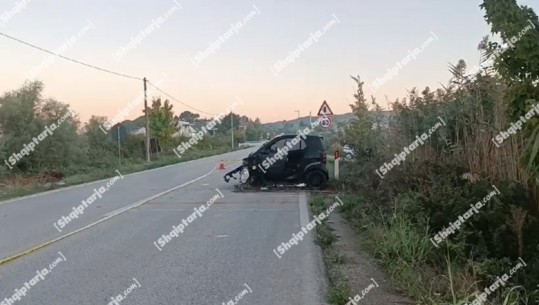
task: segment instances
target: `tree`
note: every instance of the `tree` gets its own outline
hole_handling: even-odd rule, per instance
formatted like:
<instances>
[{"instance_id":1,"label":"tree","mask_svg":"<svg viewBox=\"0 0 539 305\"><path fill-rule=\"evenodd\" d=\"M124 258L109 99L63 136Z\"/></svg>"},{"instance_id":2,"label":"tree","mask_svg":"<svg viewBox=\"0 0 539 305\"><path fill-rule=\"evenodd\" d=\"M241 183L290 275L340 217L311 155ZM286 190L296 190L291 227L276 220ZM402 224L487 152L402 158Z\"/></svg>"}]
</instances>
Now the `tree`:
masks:
<instances>
[{"instance_id":1,"label":"tree","mask_svg":"<svg viewBox=\"0 0 539 305\"><path fill-rule=\"evenodd\" d=\"M160 97L155 98L155 96L152 100L152 105L149 111L149 115L151 136L155 137L159 140L161 145L165 147L171 147L173 143L173 136L176 131L174 124L174 114L172 110L173 107L168 100L165 100L163 104Z\"/></svg>"},{"instance_id":2,"label":"tree","mask_svg":"<svg viewBox=\"0 0 539 305\"><path fill-rule=\"evenodd\" d=\"M221 123L217 125L218 133L221 134L230 134L231 128L231 116L232 118L232 123L234 130L237 130L240 125L240 121L241 117L239 114L230 113L223 117L221 121Z\"/></svg>"},{"instance_id":3,"label":"tree","mask_svg":"<svg viewBox=\"0 0 539 305\"><path fill-rule=\"evenodd\" d=\"M367 157L371 155L375 149L375 142L376 136L374 136L373 126L376 121L373 113L369 112L369 106L363 90L364 82L361 81L359 76L355 77L351 76L357 86L356 92L354 94L355 102L349 105L356 116L358 120L352 124L345 134L343 142L348 144L352 144L357 154L359 159ZM373 98L372 103L375 102Z\"/></svg>"},{"instance_id":4,"label":"tree","mask_svg":"<svg viewBox=\"0 0 539 305\"><path fill-rule=\"evenodd\" d=\"M83 134L86 140L87 147L86 150L88 160L90 166L105 168L109 167L114 164L117 164L117 148L110 135L102 132L100 127L107 121L107 117L92 116L83 128Z\"/></svg>"},{"instance_id":5,"label":"tree","mask_svg":"<svg viewBox=\"0 0 539 305\"><path fill-rule=\"evenodd\" d=\"M179 119L186 122L193 123L199 119L201 115L193 113L189 111L184 111L179 115Z\"/></svg>"},{"instance_id":6,"label":"tree","mask_svg":"<svg viewBox=\"0 0 539 305\"><path fill-rule=\"evenodd\" d=\"M264 127L263 127L259 118L256 118L254 122L247 127L245 131L246 140L249 141L257 141L264 137L266 133Z\"/></svg>"},{"instance_id":7,"label":"tree","mask_svg":"<svg viewBox=\"0 0 539 305\"><path fill-rule=\"evenodd\" d=\"M15 171L35 173L48 169L59 168L65 168L81 164L83 156L81 149L81 139L77 133L79 122L68 109L68 105L58 102L52 99L46 99L42 97L43 86L42 82L30 82L24 84L21 88L4 94L0 99L0 131L3 145L1 153L7 161L14 154L20 154L23 149L27 151L26 147L33 143L34 148L18 160L9 161Z\"/></svg>"},{"instance_id":8,"label":"tree","mask_svg":"<svg viewBox=\"0 0 539 305\"><path fill-rule=\"evenodd\" d=\"M484 0L480 7L486 11L486 20L491 26L492 33L500 36L504 45L489 41L486 47L486 57L493 60L495 69L509 85L509 91L507 95L510 105L509 109L511 117L515 120L526 113L537 100L539 93L539 24L538 17L532 9L526 6L519 6L515 0ZM531 170L539 176L539 158L535 158L539 151L539 121L538 117L534 117L524 126L527 136L525 157Z\"/></svg>"}]
</instances>

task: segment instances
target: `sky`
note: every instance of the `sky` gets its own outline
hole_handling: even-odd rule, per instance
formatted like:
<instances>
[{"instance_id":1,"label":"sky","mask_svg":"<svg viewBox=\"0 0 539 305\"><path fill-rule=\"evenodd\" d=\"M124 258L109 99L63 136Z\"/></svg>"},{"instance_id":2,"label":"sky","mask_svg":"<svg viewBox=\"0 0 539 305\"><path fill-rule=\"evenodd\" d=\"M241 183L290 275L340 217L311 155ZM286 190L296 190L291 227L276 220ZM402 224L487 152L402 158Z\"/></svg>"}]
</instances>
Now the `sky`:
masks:
<instances>
[{"instance_id":1,"label":"sky","mask_svg":"<svg viewBox=\"0 0 539 305\"><path fill-rule=\"evenodd\" d=\"M464 59L470 67L478 64L479 55L477 46L482 37L490 33L478 0L435 1L431 0L341 0L337 1L305 0L226 1L164 0L145 1L131 0L16 0L0 0L0 32L79 61L136 78L146 78L165 92L197 110L192 109L176 101L172 101L176 115L187 110L209 117L229 110L236 101L243 103L232 111L268 122L293 119L299 116L315 115L325 99L335 114L348 113L356 87L350 75L359 76L365 83L365 94L374 96L381 107L387 110L389 101L404 97L411 88L438 88L450 79L449 64ZM136 101L143 91L143 81L98 71L48 54L0 36L0 94L19 88L28 80L41 80L45 86L44 95L70 105L84 123L93 115L113 117L122 111L126 120L141 116L143 105ZM539 13L539 0L518 0L518 4L526 4ZM411 53L415 54L406 64L396 65ZM167 97L156 91L150 92L150 96ZM389 70L393 71L391 76L382 79Z\"/></svg>"}]
</instances>

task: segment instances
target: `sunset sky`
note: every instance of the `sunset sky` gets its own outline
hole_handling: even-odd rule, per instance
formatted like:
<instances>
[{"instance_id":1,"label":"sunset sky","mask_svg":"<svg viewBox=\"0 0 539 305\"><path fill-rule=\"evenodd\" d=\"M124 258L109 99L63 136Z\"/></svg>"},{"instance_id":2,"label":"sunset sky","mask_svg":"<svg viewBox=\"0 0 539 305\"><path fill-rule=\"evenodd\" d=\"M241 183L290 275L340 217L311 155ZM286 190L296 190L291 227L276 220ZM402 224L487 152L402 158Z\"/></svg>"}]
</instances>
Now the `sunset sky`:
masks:
<instances>
[{"instance_id":1,"label":"sunset sky","mask_svg":"<svg viewBox=\"0 0 539 305\"><path fill-rule=\"evenodd\" d=\"M315 114L323 100L327 100L334 113L349 113L355 87L349 75L359 75L369 86L414 50L431 39L416 57L400 69L395 77L382 83L374 93L367 87L365 93L375 95L380 106L387 109L386 96L392 101L413 87L437 87L449 79L448 65L464 58L470 67L478 64L477 42L490 31L477 0L436 1L430 0L383 0L377 1L355 0L326 1L314 0L220 1L166 0L144 1L122 0L67 1L55 0L1 0L0 5L0 32L74 59L106 69L160 83L160 88L184 102L208 113L216 114L225 110L240 97L244 104L235 111L253 118L258 117L264 122L296 118L298 109L301 115ZM93 115L113 117L141 94L143 82L97 71L59 58L50 60L47 54L0 36L0 93L19 88L28 77L42 81L45 86L45 95L71 105L85 122ZM301 43L307 46L297 50L294 62L282 64ZM539 12L539 0L517 1L530 6ZM176 114L190 109L173 101ZM220 49L210 50L210 43L220 42ZM141 116L141 110L132 111L128 118ZM304 44L313 33L317 41ZM275 66L280 60L281 64L277 74ZM138 34L148 28L145 35ZM230 26L243 22L242 26Z\"/></svg>"}]
</instances>

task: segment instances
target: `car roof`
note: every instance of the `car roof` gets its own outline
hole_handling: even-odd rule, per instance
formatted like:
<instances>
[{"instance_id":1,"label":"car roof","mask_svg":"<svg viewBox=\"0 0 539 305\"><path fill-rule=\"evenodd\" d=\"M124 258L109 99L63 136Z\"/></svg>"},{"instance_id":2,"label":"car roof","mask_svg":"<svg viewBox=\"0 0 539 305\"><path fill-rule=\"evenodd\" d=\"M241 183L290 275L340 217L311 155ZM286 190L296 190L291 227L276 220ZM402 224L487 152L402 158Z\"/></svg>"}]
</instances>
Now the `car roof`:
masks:
<instances>
[{"instance_id":1,"label":"car roof","mask_svg":"<svg viewBox=\"0 0 539 305\"><path fill-rule=\"evenodd\" d=\"M278 136L278 138L293 138L299 136L299 134L286 134ZM306 135L304 136L309 137L322 138L322 136L316 135Z\"/></svg>"}]
</instances>

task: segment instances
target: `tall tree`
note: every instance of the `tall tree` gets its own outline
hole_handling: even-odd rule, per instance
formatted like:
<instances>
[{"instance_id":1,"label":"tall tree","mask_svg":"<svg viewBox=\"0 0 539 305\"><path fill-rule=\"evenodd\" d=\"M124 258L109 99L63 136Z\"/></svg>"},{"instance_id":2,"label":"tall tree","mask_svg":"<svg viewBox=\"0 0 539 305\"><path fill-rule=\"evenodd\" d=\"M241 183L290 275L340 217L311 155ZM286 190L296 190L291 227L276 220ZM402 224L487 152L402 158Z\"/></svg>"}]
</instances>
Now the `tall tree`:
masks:
<instances>
[{"instance_id":1,"label":"tall tree","mask_svg":"<svg viewBox=\"0 0 539 305\"><path fill-rule=\"evenodd\" d=\"M256 141L260 140L264 135L265 137L265 130L261 123L260 119L256 117L255 121L250 124L245 131L246 135L246 140L249 141Z\"/></svg>"},{"instance_id":2,"label":"tall tree","mask_svg":"<svg viewBox=\"0 0 539 305\"><path fill-rule=\"evenodd\" d=\"M230 113L223 117L222 121L220 122L222 123L217 126L218 130L218 133L223 134L229 134L233 125L234 130L237 130L240 125L241 120L241 116L239 114L231 113ZM232 119L232 124L231 121L231 117Z\"/></svg>"},{"instance_id":3,"label":"tall tree","mask_svg":"<svg viewBox=\"0 0 539 305\"><path fill-rule=\"evenodd\" d=\"M179 119L186 122L193 123L199 119L200 117L200 115L189 111L184 111L179 115Z\"/></svg>"},{"instance_id":4,"label":"tall tree","mask_svg":"<svg viewBox=\"0 0 539 305\"><path fill-rule=\"evenodd\" d=\"M83 134L86 139L87 148L86 149L89 165L92 166L105 168L117 163L117 147L110 136L110 134L105 134L100 127L107 121L107 117L92 116L83 128Z\"/></svg>"},{"instance_id":5,"label":"tall tree","mask_svg":"<svg viewBox=\"0 0 539 305\"><path fill-rule=\"evenodd\" d=\"M7 161L13 154L20 154L25 147L34 146L32 150L11 164L15 171L38 172L47 169L56 169L60 167L64 168L81 163L82 156L81 151L80 138L77 133L79 122L69 110L67 105L51 99L46 99L42 97L43 85L39 82L30 82L23 85L20 89L6 93L0 98L0 132L2 136L2 149L1 153Z\"/></svg>"},{"instance_id":6,"label":"tall tree","mask_svg":"<svg viewBox=\"0 0 539 305\"><path fill-rule=\"evenodd\" d=\"M532 106L538 102L539 90L539 23L537 15L530 7L517 5L516 0L484 0L480 7L486 11L485 19L491 26L492 33L501 36L502 43L488 41L486 57L493 60L495 69L508 84L509 88L507 96L510 105L509 109L511 117L515 120L526 113ZM524 127L528 137L525 157L531 170L539 176L539 158L536 158L539 151L539 118L533 117Z\"/></svg>"},{"instance_id":7,"label":"tall tree","mask_svg":"<svg viewBox=\"0 0 539 305\"><path fill-rule=\"evenodd\" d=\"M154 98L152 100L152 105L149 111L150 129L152 137L156 137L160 141L161 145L167 147L171 147L173 140L173 136L176 131L174 124L174 118L173 107L168 100L162 102L160 97Z\"/></svg>"}]
</instances>

